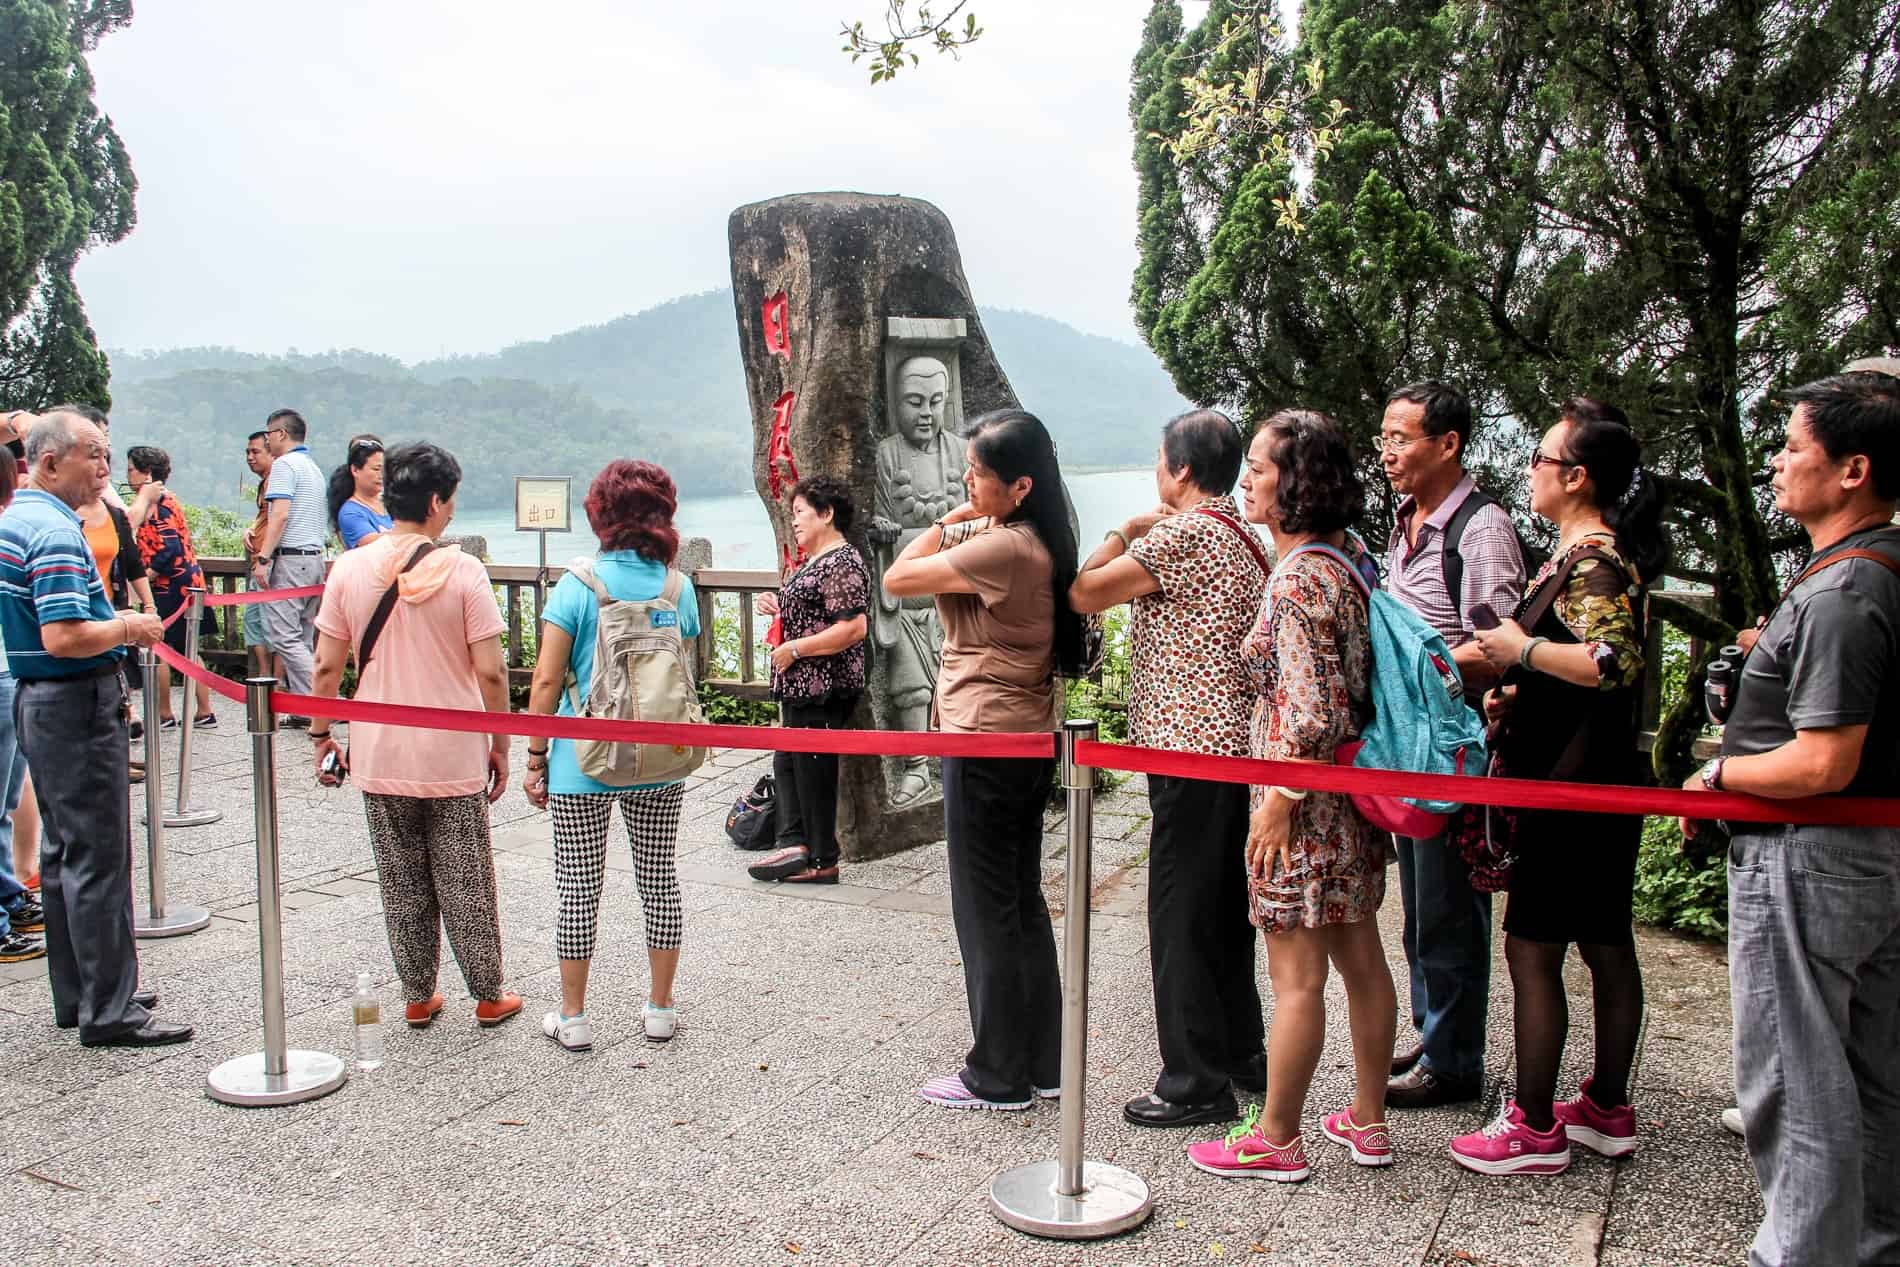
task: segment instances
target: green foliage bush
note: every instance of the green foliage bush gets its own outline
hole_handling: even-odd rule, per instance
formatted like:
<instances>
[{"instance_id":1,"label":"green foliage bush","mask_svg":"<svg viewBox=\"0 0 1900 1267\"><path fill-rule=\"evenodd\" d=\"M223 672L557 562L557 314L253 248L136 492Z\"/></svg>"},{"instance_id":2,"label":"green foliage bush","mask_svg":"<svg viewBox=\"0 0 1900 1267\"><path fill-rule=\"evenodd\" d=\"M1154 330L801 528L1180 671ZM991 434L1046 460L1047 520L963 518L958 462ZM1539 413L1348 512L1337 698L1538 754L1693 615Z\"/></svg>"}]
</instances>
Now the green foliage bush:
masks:
<instances>
[{"instance_id":1,"label":"green foliage bush","mask_svg":"<svg viewBox=\"0 0 1900 1267\"><path fill-rule=\"evenodd\" d=\"M1634 897L1634 915L1640 922L1714 938L1727 936L1727 896L1725 854L1720 850L1684 849L1680 829L1675 818L1650 817L1646 819L1640 847Z\"/></svg>"}]
</instances>

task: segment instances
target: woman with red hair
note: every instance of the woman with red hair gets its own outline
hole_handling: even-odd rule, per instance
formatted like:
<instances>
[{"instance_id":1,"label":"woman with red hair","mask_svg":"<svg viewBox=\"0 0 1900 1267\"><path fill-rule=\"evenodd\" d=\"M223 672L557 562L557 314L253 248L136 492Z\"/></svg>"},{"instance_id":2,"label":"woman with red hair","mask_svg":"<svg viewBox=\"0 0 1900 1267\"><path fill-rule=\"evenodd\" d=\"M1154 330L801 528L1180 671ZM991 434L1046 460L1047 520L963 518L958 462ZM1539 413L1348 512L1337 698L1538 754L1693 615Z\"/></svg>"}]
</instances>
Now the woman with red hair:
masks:
<instances>
[{"instance_id":1,"label":"woman with red hair","mask_svg":"<svg viewBox=\"0 0 1900 1267\"><path fill-rule=\"evenodd\" d=\"M584 1007L604 875L606 840L614 808L618 805L629 832L645 921L650 973L649 998L641 1010L645 1033L652 1041L672 1038L677 1023L672 988L679 957L683 922L675 853L685 782L624 787L607 786L582 771L571 740L530 741L524 791L533 806L552 809L559 912L556 939L562 989L562 1007L544 1016L543 1032L569 1050L590 1050L594 1033ZM678 498L673 479L655 463L621 458L607 465L592 482L584 507L601 549L592 563L595 580L614 601L641 601L663 595L680 542L674 519ZM584 708L593 673L599 601L593 588L571 570L555 587L544 609L528 712L572 716ZM696 599L690 579L681 576L677 607L681 638L699 634Z\"/></svg>"}]
</instances>

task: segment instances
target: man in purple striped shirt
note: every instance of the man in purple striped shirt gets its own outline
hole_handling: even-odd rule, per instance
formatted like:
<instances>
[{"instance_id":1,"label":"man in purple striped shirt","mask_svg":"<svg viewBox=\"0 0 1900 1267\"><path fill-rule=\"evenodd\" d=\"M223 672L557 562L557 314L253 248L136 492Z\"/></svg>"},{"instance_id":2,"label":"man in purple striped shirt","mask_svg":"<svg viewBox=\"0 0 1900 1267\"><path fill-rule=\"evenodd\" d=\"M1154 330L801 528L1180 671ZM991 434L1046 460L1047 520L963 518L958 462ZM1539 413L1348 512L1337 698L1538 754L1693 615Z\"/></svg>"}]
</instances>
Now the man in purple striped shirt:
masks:
<instances>
[{"instance_id":1,"label":"man in purple striped shirt","mask_svg":"<svg viewBox=\"0 0 1900 1267\"><path fill-rule=\"evenodd\" d=\"M1401 500L1386 557L1389 592L1413 608L1446 639L1468 691L1474 695L1496 680L1473 638L1471 612L1482 605L1508 618L1524 593L1526 569L1509 514L1478 488L1462 464L1473 424L1469 401L1457 388L1430 380L1401 387L1390 396L1381 423L1380 448L1384 471ZM1420 1040L1394 1057L1387 1101L1393 1107L1422 1107L1476 1099L1482 1094L1490 958L1491 896L1471 889L1468 865L1442 836L1426 839L1397 838L1403 911L1403 943L1409 965L1412 1019Z\"/></svg>"}]
</instances>

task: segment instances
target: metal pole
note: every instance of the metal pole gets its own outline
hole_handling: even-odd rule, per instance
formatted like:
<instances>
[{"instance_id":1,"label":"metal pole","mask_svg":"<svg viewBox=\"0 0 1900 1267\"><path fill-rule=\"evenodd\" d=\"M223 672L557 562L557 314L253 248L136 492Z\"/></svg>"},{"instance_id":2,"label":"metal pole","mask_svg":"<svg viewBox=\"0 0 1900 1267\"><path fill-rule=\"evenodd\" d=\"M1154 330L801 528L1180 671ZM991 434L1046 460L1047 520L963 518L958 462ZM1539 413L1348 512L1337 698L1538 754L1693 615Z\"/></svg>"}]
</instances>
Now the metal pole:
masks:
<instances>
[{"instance_id":1,"label":"metal pole","mask_svg":"<svg viewBox=\"0 0 1900 1267\"><path fill-rule=\"evenodd\" d=\"M140 654L143 679L144 748L146 757L145 785L148 887L148 904L144 911L135 911L135 937L158 938L192 933L209 925L210 913L206 908L168 905L164 831L166 821L162 804L162 746L158 741L157 725L160 699L157 667L160 663L153 648L144 648Z\"/></svg>"},{"instance_id":2,"label":"metal pole","mask_svg":"<svg viewBox=\"0 0 1900 1267\"><path fill-rule=\"evenodd\" d=\"M538 639L540 635L540 625L545 602L547 567L546 531L537 532L539 544L539 566L536 579L535 619L534 636Z\"/></svg>"},{"instance_id":3,"label":"metal pole","mask_svg":"<svg viewBox=\"0 0 1900 1267\"><path fill-rule=\"evenodd\" d=\"M190 827L213 823L222 819L222 811L215 809L195 809L190 807L191 756L195 716L192 705L194 681L182 673L182 699L179 720L179 766L176 783L175 810L164 819L166 827ZM205 588L191 587L187 614L183 617L188 623L185 658L194 664L198 662L201 623L204 610Z\"/></svg>"},{"instance_id":4,"label":"metal pole","mask_svg":"<svg viewBox=\"0 0 1900 1267\"><path fill-rule=\"evenodd\" d=\"M256 1107L287 1104L317 1098L339 1088L347 1078L347 1065L332 1053L288 1049L283 972L276 782L274 765L276 724L270 697L276 678L248 678L247 720L252 742L264 1050L219 1064L207 1076L207 1094L214 1099L239 1106Z\"/></svg>"},{"instance_id":5,"label":"metal pole","mask_svg":"<svg viewBox=\"0 0 1900 1267\"><path fill-rule=\"evenodd\" d=\"M1076 760L1077 743L1096 738L1096 721L1068 720L1059 733L1062 785L1068 791L1066 897L1064 936L1059 1157L1003 1171L993 1182L990 1195L993 1214L1010 1226L1035 1235L1060 1239L1095 1239L1117 1234L1143 1223L1152 1213L1154 1200L1142 1178L1125 1169L1083 1159L1084 1140L1092 826L1094 770Z\"/></svg>"}]
</instances>

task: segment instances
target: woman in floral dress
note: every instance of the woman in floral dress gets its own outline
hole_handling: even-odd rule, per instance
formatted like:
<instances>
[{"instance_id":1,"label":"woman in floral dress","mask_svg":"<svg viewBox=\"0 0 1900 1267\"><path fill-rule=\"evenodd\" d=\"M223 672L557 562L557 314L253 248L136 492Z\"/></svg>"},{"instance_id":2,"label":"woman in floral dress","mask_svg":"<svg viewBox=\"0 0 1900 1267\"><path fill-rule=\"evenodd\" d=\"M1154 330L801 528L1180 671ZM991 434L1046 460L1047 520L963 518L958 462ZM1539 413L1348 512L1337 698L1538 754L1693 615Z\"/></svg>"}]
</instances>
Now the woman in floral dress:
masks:
<instances>
[{"instance_id":1,"label":"woman in floral dress","mask_svg":"<svg viewBox=\"0 0 1900 1267\"><path fill-rule=\"evenodd\" d=\"M1189 1160L1210 1173L1297 1182L1310 1173L1300 1123L1325 1036L1324 991L1330 965L1337 968L1346 987L1356 1075L1354 1104L1325 1118L1323 1132L1362 1165L1390 1165L1393 1153L1382 1118L1396 1020L1396 992L1377 927L1392 839L1365 819L1346 795L1270 786L1252 788L1248 862L1252 921L1264 934L1275 1007L1268 1038L1267 1099L1223 1139L1190 1145ZM1269 527L1278 559L1259 617L1241 652L1259 692L1251 729L1254 758L1331 764L1338 746L1357 738L1372 714L1370 637L1367 604L1359 587L1369 565L1362 542L1345 530L1363 511L1364 495L1344 435L1330 417L1291 409L1268 418L1250 445L1240 487L1247 518Z\"/></svg>"}]
</instances>

